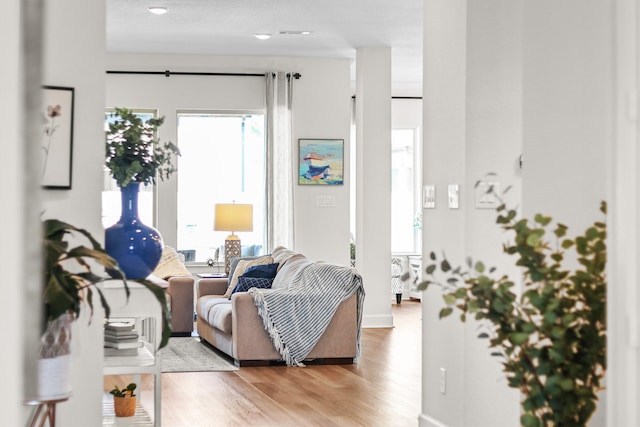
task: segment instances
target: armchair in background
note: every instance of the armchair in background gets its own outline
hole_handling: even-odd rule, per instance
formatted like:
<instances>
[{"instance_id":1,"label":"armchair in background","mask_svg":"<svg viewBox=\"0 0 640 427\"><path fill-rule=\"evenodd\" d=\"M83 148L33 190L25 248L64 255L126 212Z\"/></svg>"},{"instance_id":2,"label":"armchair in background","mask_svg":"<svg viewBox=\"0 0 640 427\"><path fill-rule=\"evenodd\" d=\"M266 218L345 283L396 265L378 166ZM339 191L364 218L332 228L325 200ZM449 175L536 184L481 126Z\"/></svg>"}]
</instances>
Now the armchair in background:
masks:
<instances>
[{"instance_id":1,"label":"armchair in background","mask_svg":"<svg viewBox=\"0 0 640 427\"><path fill-rule=\"evenodd\" d=\"M189 336L193 333L194 319L194 278L184 264L184 255L180 254L173 248L165 245L160 262L152 274L165 280L168 281L167 298L171 313L172 336Z\"/></svg>"}]
</instances>

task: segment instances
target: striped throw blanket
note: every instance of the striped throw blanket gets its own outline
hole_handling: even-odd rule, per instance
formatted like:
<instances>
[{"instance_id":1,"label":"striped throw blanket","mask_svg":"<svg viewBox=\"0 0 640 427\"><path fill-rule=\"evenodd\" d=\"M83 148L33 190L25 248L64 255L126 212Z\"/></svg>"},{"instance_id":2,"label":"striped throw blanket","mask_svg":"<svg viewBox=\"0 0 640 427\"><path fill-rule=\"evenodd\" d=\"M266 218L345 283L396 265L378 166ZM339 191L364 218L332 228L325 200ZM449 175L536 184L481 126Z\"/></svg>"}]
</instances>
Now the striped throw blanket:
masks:
<instances>
[{"instance_id":1,"label":"striped throw blanket","mask_svg":"<svg viewBox=\"0 0 640 427\"><path fill-rule=\"evenodd\" d=\"M360 339L362 312L365 293L361 277L354 268L346 267L316 261L302 269L293 279L287 288L269 290L253 288L249 290L267 331L272 339L274 346L288 366L304 366L303 361L321 337L332 318L340 303L357 293L357 357L360 353Z\"/></svg>"}]
</instances>

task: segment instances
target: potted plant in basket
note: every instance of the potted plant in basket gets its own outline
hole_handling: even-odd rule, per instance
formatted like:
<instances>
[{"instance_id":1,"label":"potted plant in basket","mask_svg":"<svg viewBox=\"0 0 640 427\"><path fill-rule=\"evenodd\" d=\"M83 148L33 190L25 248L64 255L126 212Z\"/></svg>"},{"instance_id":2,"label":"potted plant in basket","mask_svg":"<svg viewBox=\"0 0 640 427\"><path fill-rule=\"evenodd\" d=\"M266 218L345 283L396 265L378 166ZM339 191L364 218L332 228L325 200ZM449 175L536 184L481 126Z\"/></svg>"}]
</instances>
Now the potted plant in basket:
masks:
<instances>
[{"instance_id":1,"label":"potted plant in basket","mask_svg":"<svg viewBox=\"0 0 640 427\"><path fill-rule=\"evenodd\" d=\"M117 107L110 117L109 129L106 133L106 166L121 190L122 200L122 212L120 220L105 231L105 246L107 253L117 260L123 272L129 279L144 279L153 271L161 258L163 246L161 235L157 230L142 223L138 215L138 193L140 184L156 184L156 176L163 180L171 176L176 170L172 162L174 156L180 154L177 146L170 142L160 143L156 135L158 128L164 123L164 117L144 120L132 110Z\"/></svg>"},{"instance_id":2,"label":"potted plant in basket","mask_svg":"<svg viewBox=\"0 0 640 427\"><path fill-rule=\"evenodd\" d=\"M519 389L522 395L520 423L526 427L584 427L594 412L606 367L606 242L606 224L598 220L582 234L572 238L567 237L568 226L558 223L554 225L551 217L539 214L530 222L526 219L517 219L517 212L501 203L497 210L497 223L506 231L514 234L514 241L503 245L504 253L516 256L516 265L522 267L524 276L522 293L514 292L517 281L496 273L496 268L487 268L484 263L467 258L466 266L453 267L444 254L440 258L434 253L429 253L432 264L426 267L427 279L417 287L422 290L432 285L441 286L446 307L440 311L440 318L447 317L456 309L460 310L462 322L470 314L487 328L478 338L488 339L493 356L500 358L510 387ZM444 280L436 277L438 270L448 276ZM552 242L545 240L548 230L552 232ZM603 201L601 211L606 214L606 205ZM493 193L493 187L488 184L489 192Z\"/></svg>"},{"instance_id":3,"label":"potted plant in basket","mask_svg":"<svg viewBox=\"0 0 640 427\"><path fill-rule=\"evenodd\" d=\"M44 316L43 335L41 341L39 374L49 376L39 383L38 398L66 396L71 390L68 378L70 358L71 323L78 317L84 306L93 314L94 298L97 294L106 316L110 317L110 307L97 284L109 278L95 272L96 267L100 267L109 272L111 278L122 280L127 297L129 296L129 289L123 273L114 259L110 257L90 233L85 230L55 219L43 220L43 232ZM171 333L170 320L164 289L152 283L143 283L155 296L163 308L163 312L165 327L160 347L165 346ZM89 240L90 246L79 245L70 247L68 237L74 235Z\"/></svg>"},{"instance_id":4,"label":"potted plant in basket","mask_svg":"<svg viewBox=\"0 0 640 427\"><path fill-rule=\"evenodd\" d=\"M116 384L110 392L114 397L114 409L116 417L130 417L135 414L136 402L136 396L134 392L137 387L136 383L131 383L121 390Z\"/></svg>"}]
</instances>

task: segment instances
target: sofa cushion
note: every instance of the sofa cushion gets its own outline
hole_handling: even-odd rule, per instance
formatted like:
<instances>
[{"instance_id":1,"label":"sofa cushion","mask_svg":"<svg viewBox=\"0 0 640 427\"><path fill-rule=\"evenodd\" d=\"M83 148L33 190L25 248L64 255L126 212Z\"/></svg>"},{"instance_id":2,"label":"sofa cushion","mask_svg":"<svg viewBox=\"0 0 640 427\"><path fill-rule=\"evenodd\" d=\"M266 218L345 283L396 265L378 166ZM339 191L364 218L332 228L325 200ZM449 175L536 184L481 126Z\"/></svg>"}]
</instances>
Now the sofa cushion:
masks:
<instances>
[{"instance_id":1,"label":"sofa cushion","mask_svg":"<svg viewBox=\"0 0 640 427\"><path fill-rule=\"evenodd\" d=\"M228 334L232 334L232 308L231 304L218 304L213 307L210 311L207 320L210 325L218 329L223 332Z\"/></svg>"},{"instance_id":2,"label":"sofa cushion","mask_svg":"<svg viewBox=\"0 0 640 427\"><path fill-rule=\"evenodd\" d=\"M237 284L233 292L233 293L242 292L247 292L249 289L254 288L267 289L271 288L273 280L272 278L252 277L240 276Z\"/></svg>"},{"instance_id":3,"label":"sofa cushion","mask_svg":"<svg viewBox=\"0 0 640 427\"><path fill-rule=\"evenodd\" d=\"M231 318L232 306L230 301L226 298L218 296L204 296L198 299L197 308L198 315L205 319L208 324L226 333L231 334L232 326Z\"/></svg>"},{"instance_id":4,"label":"sofa cushion","mask_svg":"<svg viewBox=\"0 0 640 427\"><path fill-rule=\"evenodd\" d=\"M275 278L277 271L278 267L278 263L272 263L270 264L263 264L250 267L246 269L244 274L239 277L258 278L266 278L271 279Z\"/></svg>"},{"instance_id":5,"label":"sofa cushion","mask_svg":"<svg viewBox=\"0 0 640 427\"><path fill-rule=\"evenodd\" d=\"M249 256L245 257L232 257L230 260L230 267L228 275L229 279L228 282L230 283L233 276L238 263L242 260L252 260L260 258L260 256Z\"/></svg>"},{"instance_id":6,"label":"sofa cushion","mask_svg":"<svg viewBox=\"0 0 640 427\"><path fill-rule=\"evenodd\" d=\"M237 284L238 277L244 274L247 268L257 265L265 264L269 264L273 263L273 258L270 256L265 256L256 259L250 260L241 260L238 262L230 281L227 290L224 295L226 298L230 297Z\"/></svg>"}]
</instances>

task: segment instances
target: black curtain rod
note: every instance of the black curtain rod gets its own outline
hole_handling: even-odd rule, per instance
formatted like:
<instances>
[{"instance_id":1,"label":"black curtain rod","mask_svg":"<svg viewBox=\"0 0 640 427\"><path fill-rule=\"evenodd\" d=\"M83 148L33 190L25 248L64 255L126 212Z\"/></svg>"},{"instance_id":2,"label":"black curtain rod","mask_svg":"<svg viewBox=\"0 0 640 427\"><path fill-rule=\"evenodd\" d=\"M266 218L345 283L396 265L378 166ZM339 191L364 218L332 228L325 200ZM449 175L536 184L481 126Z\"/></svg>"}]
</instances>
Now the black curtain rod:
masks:
<instances>
[{"instance_id":1,"label":"black curtain rod","mask_svg":"<svg viewBox=\"0 0 640 427\"><path fill-rule=\"evenodd\" d=\"M173 72L169 70L161 71L129 71L111 70L107 70L106 74L121 74L144 75L164 75L165 77L169 77L173 75L204 76L226 76L249 77L264 77L265 73L232 73L210 72ZM287 73L288 77L292 76L296 79L301 78L301 73Z\"/></svg>"},{"instance_id":2,"label":"black curtain rod","mask_svg":"<svg viewBox=\"0 0 640 427\"><path fill-rule=\"evenodd\" d=\"M403 96L392 96L391 99L400 99L415 100L419 100L423 99L423 97L419 97ZM352 99L354 99L357 97L354 95L352 95Z\"/></svg>"}]
</instances>

